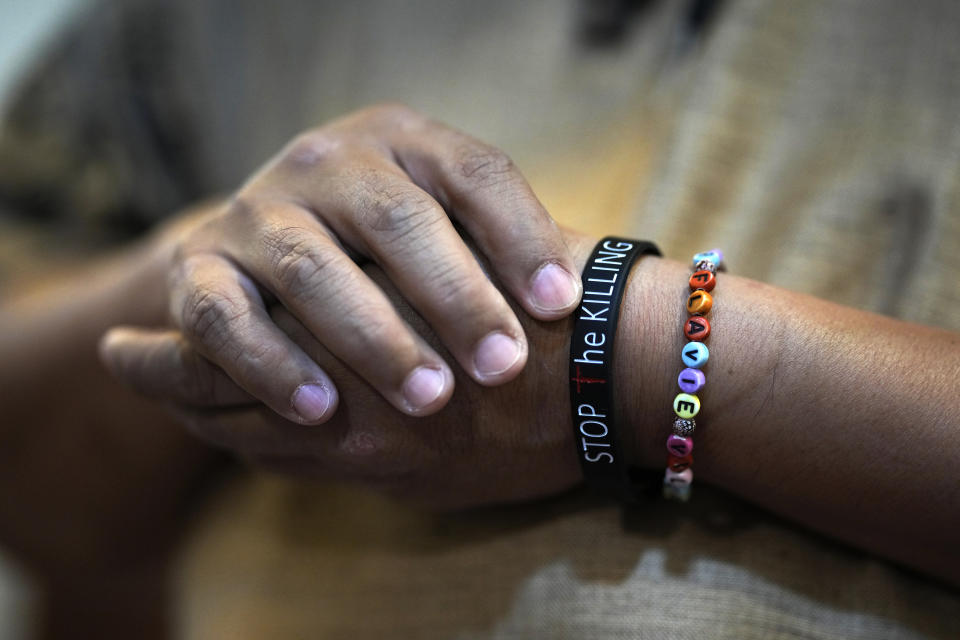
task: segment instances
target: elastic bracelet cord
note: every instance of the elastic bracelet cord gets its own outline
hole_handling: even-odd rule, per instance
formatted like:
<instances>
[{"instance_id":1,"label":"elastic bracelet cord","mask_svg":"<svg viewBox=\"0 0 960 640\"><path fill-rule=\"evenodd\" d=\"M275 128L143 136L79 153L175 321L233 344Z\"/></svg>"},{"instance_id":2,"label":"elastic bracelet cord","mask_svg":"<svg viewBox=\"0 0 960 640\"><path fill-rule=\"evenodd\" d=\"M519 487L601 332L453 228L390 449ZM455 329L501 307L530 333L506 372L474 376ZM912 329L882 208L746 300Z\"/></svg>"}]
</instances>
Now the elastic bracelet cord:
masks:
<instances>
[{"instance_id":1,"label":"elastic bracelet cord","mask_svg":"<svg viewBox=\"0 0 960 640\"><path fill-rule=\"evenodd\" d=\"M653 243L608 236L598 243L586 264L582 275L583 297L575 315L575 321L570 350L570 398L577 452L587 484L603 492L612 493L629 502L635 501L643 489L635 479L641 474L634 474L623 458L613 400L614 343L621 302L630 270L636 259L643 255L662 255Z\"/></svg>"},{"instance_id":2,"label":"elastic bracelet cord","mask_svg":"<svg viewBox=\"0 0 960 640\"><path fill-rule=\"evenodd\" d=\"M718 249L695 254L692 261L694 272L689 279L689 287L692 291L686 301L686 311L691 314L682 327L688 341L681 350L681 360L686 367L677 378L681 392L674 398L673 407L675 414L672 431L666 442L668 455L666 471L663 480L663 496L667 499L685 502L690 499L693 476L692 465L693 435L697 427L694 417L700 412L701 404L696 393L706 384L706 377L702 370L709 358L709 351L704 342L710 334L711 326L706 317L713 305L713 298L711 294L716 284L716 272L722 268L723 253Z\"/></svg>"}]
</instances>

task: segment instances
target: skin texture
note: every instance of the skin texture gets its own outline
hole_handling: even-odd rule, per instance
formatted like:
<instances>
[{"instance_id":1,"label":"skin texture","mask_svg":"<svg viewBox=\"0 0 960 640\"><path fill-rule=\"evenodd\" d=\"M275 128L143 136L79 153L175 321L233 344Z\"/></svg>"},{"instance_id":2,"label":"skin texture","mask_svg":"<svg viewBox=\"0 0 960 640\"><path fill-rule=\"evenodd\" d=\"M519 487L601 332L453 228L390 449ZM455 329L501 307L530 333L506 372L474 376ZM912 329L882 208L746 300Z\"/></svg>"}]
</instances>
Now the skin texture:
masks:
<instances>
[{"instance_id":1,"label":"skin texture","mask_svg":"<svg viewBox=\"0 0 960 640\"><path fill-rule=\"evenodd\" d=\"M953 582L960 580L960 559L953 546L960 528L960 488L951 471L960 461L952 386L960 361L960 338L954 333L901 322L721 273L715 294L706 387L698 394L703 404L694 454L697 482L713 483L817 530ZM512 383L495 389L480 388L454 367L460 390L442 412L420 420L398 415L346 366L335 361L296 319L278 307L273 312L279 326L334 376L344 392L343 410L324 427L307 427L282 421L257 406L222 412L190 409L203 395L203 388L176 398L182 417L199 436L269 468L364 483L420 505L446 509L530 499L559 492L581 481L569 420L566 372L572 319L547 324L526 319L524 328L532 345L530 363ZM664 466L683 339L689 265L645 257L631 272L616 343L619 410L632 459L651 469ZM189 353L189 347L171 337L152 356L112 365L142 392L173 400L168 388L150 386L167 377L159 363L176 363L166 352ZM566 240L582 266L595 240L569 231ZM433 344L438 340L409 307L398 301L401 314ZM398 297L385 277L370 265L366 271L390 297ZM210 370L203 376L222 388L230 384L222 373Z\"/></svg>"},{"instance_id":2,"label":"skin texture","mask_svg":"<svg viewBox=\"0 0 960 640\"><path fill-rule=\"evenodd\" d=\"M429 415L443 407L453 393L454 377L446 361L399 317L391 303L361 269L360 263L374 262L432 328L450 354L476 383L493 386L509 381L521 371L527 356L527 340L503 293L490 283L453 225L457 223L470 234L511 297L532 317L548 321L568 315L580 298L579 280L561 233L505 153L397 104L369 108L300 135L240 188L221 208L175 238L168 268L169 319L198 352L229 374L241 388L288 420L309 423L325 422L336 410L339 394L327 371L284 334L269 317L267 305L279 301L333 354L344 361L398 410L411 415ZM137 348L135 336L128 331L123 341L106 341L104 349ZM140 347L145 349L155 341L144 334Z\"/></svg>"}]
</instances>

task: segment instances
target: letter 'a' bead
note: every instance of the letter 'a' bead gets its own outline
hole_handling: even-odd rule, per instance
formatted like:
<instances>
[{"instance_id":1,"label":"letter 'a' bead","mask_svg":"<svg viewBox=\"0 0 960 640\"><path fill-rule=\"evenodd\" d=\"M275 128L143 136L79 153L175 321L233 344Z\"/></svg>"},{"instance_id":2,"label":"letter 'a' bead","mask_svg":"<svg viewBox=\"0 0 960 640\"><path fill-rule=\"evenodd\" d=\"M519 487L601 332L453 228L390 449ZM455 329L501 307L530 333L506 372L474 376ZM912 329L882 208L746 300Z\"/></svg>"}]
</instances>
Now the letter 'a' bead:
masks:
<instances>
[{"instance_id":1,"label":"letter 'a' bead","mask_svg":"<svg viewBox=\"0 0 960 640\"><path fill-rule=\"evenodd\" d=\"M677 415L682 418L690 419L696 416L700 409L700 402L698 396L690 394L681 393L676 396L673 405L674 409Z\"/></svg>"},{"instance_id":2,"label":"letter 'a' bead","mask_svg":"<svg viewBox=\"0 0 960 640\"><path fill-rule=\"evenodd\" d=\"M702 341L708 337L711 329L709 321L705 317L699 316L691 316L686 322L684 326L684 334L689 340Z\"/></svg>"},{"instance_id":3,"label":"letter 'a' bead","mask_svg":"<svg viewBox=\"0 0 960 640\"><path fill-rule=\"evenodd\" d=\"M678 385L681 390L686 393L695 393L705 385L705 375L701 370L690 368L686 368L678 375Z\"/></svg>"},{"instance_id":4,"label":"letter 'a' bead","mask_svg":"<svg viewBox=\"0 0 960 640\"><path fill-rule=\"evenodd\" d=\"M698 270L691 275L689 282L690 289L694 290L701 289L708 292L713 290L716 284L716 279L714 273L709 270Z\"/></svg>"},{"instance_id":5,"label":"letter 'a' bead","mask_svg":"<svg viewBox=\"0 0 960 640\"><path fill-rule=\"evenodd\" d=\"M708 313L712 307L713 301L712 296L705 291L697 290L691 293L688 298L686 304L686 308L689 313L694 314L704 315Z\"/></svg>"},{"instance_id":6,"label":"letter 'a' bead","mask_svg":"<svg viewBox=\"0 0 960 640\"><path fill-rule=\"evenodd\" d=\"M667 452L678 457L682 457L692 453L693 446L693 442L692 438L679 436L674 434L668 437L667 442Z\"/></svg>"},{"instance_id":7,"label":"letter 'a' bead","mask_svg":"<svg viewBox=\"0 0 960 640\"><path fill-rule=\"evenodd\" d=\"M707 363L709 356L709 349L701 342L691 341L684 346L681 353L683 363L688 367L698 369Z\"/></svg>"},{"instance_id":8,"label":"letter 'a' bead","mask_svg":"<svg viewBox=\"0 0 960 640\"><path fill-rule=\"evenodd\" d=\"M673 426L673 433L681 437L689 437L694 434L696 427L695 419L686 419L677 417L674 421Z\"/></svg>"}]
</instances>

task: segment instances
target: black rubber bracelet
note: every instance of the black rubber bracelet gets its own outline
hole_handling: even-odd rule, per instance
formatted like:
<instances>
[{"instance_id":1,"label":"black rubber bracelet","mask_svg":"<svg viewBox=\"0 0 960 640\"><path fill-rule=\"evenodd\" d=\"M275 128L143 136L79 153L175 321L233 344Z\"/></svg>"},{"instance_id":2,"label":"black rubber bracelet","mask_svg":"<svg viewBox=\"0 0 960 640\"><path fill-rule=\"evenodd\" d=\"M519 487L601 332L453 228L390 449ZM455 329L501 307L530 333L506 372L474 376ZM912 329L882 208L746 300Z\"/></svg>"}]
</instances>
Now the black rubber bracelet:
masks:
<instances>
[{"instance_id":1,"label":"black rubber bracelet","mask_svg":"<svg viewBox=\"0 0 960 640\"><path fill-rule=\"evenodd\" d=\"M644 490L639 487L642 475L631 470L623 456L619 438L613 400L614 342L622 297L631 268L637 258L643 255L661 255L659 249L651 242L608 237L598 243L587 262L582 275L583 297L576 312L570 351L570 397L575 439L579 459L588 485L604 492L613 493L622 499L633 502Z\"/></svg>"}]
</instances>

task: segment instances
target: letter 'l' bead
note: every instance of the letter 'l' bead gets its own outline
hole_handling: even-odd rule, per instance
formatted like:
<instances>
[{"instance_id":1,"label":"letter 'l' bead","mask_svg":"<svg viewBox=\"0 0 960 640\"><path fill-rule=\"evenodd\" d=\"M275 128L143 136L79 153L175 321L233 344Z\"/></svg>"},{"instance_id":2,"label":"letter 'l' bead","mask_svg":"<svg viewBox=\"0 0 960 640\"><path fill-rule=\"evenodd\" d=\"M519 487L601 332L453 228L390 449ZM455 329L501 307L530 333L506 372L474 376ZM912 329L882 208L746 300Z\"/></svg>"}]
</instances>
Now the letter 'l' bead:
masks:
<instances>
[{"instance_id":1,"label":"letter 'l' bead","mask_svg":"<svg viewBox=\"0 0 960 640\"><path fill-rule=\"evenodd\" d=\"M709 312L712 307L713 301L712 296L705 291L697 290L691 293L688 298L686 304L687 311L692 314L705 315Z\"/></svg>"},{"instance_id":2,"label":"letter 'l' bead","mask_svg":"<svg viewBox=\"0 0 960 640\"><path fill-rule=\"evenodd\" d=\"M691 341L684 346L681 353L683 363L688 367L698 369L707 363L709 356L709 349L701 342Z\"/></svg>"},{"instance_id":3,"label":"letter 'l' bead","mask_svg":"<svg viewBox=\"0 0 960 640\"><path fill-rule=\"evenodd\" d=\"M692 453L693 446L693 442L692 438L679 436L674 434L668 437L666 445L668 453L669 453L678 457L682 457Z\"/></svg>"},{"instance_id":4,"label":"letter 'l' bead","mask_svg":"<svg viewBox=\"0 0 960 640\"><path fill-rule=\"evenodd\" d=\"M686 368L678 375L678 385L681 390L686 393L695 393L705 385L705 375L701 370L690 368Z\"/></svg>"},{"instance_id":5,"label":"letter 'l' bead","mask_svg":"<svg viewBox=\"0 0 960 640\"><path fill-rule=\"evenodd\" d=\"M674 421L673 426L673 433L681 437L689 437L694 434L696 427L695 419L686 419L677 417Z\"/></svg>"},{"instance_id":6,"label":"letter 'l' bead","mask_svg":"<svg viewBox=\"0 0 960 640\"><path fill-rule=\"evenodd\" d=\"M692 394L680 393L674 399L673 407L677 415L681 418L689 419L694 418L700 409L700 402L698 397Z\"/></svg>"}]
</instances>

